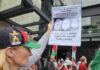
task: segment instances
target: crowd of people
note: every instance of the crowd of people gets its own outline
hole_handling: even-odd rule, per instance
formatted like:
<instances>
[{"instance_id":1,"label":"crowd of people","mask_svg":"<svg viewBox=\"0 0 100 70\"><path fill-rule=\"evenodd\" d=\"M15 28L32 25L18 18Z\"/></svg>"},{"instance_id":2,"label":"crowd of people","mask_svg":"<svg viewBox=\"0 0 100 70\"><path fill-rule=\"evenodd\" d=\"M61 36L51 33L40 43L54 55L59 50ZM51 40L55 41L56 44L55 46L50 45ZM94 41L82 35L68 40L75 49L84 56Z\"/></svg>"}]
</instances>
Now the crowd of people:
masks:
<instances>
[{"instance_id":1,"label":"crowd of people","mask_svg":"<svg viewBox=\"0 0 100 70\"><path fill-rule=\"evenodd\" d=\"M68 57L67 56L64 60L63 58L57 60L54 56L50 56L50 59L49 60L45 58L44 58L41 60L37 61L39 62L36 62L35 66L37 66L33 68L36 68L32 70L91 70L88 68L90 68L87 64L87 58L84 56L82 56L78 62L77 61L75 65L73 65L71 59Z\"/></svg>"}]
</instances>

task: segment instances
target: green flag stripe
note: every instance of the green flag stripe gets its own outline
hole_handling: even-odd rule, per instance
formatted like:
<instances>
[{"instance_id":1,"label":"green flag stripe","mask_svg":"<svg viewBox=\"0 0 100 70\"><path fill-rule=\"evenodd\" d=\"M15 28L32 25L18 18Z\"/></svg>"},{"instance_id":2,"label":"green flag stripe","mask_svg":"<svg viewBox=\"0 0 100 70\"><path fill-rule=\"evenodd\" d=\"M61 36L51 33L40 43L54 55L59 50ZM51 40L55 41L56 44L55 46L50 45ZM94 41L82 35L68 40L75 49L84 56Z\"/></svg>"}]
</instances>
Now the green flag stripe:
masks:
<instances>
[{"instance_id":1,"label":"green flag stripe","mask_svg":"<svg viewBox=\"0 0 100 70\"><path fill-rule=\"evenodd\" d=\"M57 54L56 52L52 50L52 51L51 55L54 56L58 55Z\"/></svg>"},{"instance_id":2,"label":"green flag stripe","mask_svg":"<svg viewBox=\"0 0 100 70\"><path fill-rule=\"evenodd\" d=\"M91 70L100 70L100 48L97 52L95 57L91 64Z\"/></svg>"}]
</instances>

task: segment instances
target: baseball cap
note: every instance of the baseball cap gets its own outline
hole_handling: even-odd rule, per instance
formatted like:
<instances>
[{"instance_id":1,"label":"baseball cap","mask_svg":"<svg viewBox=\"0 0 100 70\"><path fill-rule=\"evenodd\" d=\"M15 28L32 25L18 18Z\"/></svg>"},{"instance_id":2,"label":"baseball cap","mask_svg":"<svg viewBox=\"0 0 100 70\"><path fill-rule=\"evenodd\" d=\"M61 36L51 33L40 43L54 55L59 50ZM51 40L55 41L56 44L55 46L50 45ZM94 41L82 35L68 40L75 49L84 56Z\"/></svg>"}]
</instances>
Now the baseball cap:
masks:
<instances>
[{"instance_id":1,"label":"baseball cap","mask_svg":"<svg viewBox=\"0 0 100 70\"><path fill-rule=\"evenodd\" d=\"M40 48L40 44L39 44L36 42L31 40L28 34L25 30L24 28L18 27L1 27L0 30L0 49L1 49L5 48L9 46L10 47L20 46L21 45L25 47L32 48Z\"/></svg>"}]
</instances>

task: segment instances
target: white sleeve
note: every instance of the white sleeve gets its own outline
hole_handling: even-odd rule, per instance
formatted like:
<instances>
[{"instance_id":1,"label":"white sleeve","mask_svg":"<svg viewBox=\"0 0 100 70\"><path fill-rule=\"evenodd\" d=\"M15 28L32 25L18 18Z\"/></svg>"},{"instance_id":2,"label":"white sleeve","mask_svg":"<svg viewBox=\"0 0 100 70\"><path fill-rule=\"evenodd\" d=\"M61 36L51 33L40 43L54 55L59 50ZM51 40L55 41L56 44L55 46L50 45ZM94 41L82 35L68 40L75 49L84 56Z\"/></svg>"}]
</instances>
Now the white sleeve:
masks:
<instances>
[{"instance_id":1,"label":"white sleeve","mask_svg":"<svg viewBox=\"0 0 100 70\"><path fill-rule=\"evenodd\" d=\"M41 46L39 49L34 49L34 48L31 50L32 54L33 55L29 57L29 62L26 67L23 67L19 70L25 70L29 69L29 67L33 64L38 60L39 60L43 52L46 47L49 37L49 36L46 32L38 42Z\"/></svg>"}]
</instances>

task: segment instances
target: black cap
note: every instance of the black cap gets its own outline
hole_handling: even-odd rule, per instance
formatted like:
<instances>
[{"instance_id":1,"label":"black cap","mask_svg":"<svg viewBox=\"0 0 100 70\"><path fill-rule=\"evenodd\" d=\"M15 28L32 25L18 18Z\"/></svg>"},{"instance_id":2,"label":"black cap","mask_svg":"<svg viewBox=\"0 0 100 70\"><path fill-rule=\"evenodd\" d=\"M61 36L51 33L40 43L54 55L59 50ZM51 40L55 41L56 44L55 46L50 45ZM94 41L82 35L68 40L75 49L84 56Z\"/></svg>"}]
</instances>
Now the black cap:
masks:
<instances>
[{"instance_id":1,"label":"black cap","mask_svg":"<svg viewBox=\"0 0 100 70\"><path fill-rule=\"evenodd\" d=\"M36 42L31 41L28 34L24 28L18 27L1 27L0 30L0 49L2 49L8 47L13 47L22 45L29 48L40 48L40 45Z\"/></svg>"},{"instance_id":2,"label":"black cap","mask_svg":"<svg viewBox=\"0 0 100 70\"><path fill-rule=\"evenodd\" d=\"M6 27L1 27L0 30L0 48L6 48L8 46L17 46L23 44L24 44L23 40L20 33L12 28L13 27L8 27L4 28Z\"/></svg>"}]
</instances>

